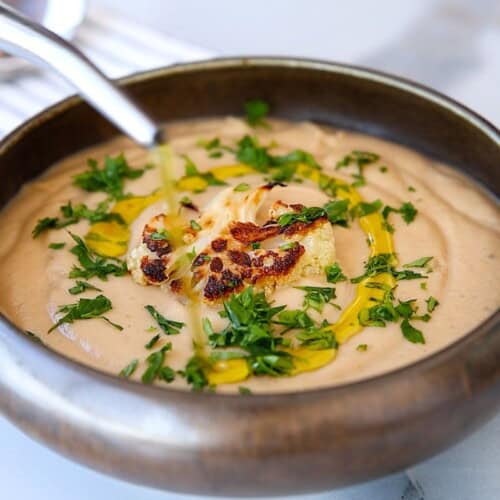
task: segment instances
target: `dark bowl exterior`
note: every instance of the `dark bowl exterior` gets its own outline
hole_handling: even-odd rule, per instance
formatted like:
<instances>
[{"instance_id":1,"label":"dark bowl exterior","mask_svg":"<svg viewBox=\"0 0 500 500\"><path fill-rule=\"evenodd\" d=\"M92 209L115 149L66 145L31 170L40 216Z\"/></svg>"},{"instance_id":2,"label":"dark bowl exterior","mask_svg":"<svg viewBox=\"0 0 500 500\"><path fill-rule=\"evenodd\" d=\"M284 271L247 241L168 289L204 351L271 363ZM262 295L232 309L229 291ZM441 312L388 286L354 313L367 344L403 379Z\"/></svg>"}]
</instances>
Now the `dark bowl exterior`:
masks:
<instances>
[{"instance_id":1,"label":"dark bowl exterior","mask_svg":"<svg viewBox=\"0 0 500 500\"><path fill-rule=\"evenodd\" d=\"M80 365L32 341L4 319L0 325L0 411L30 435L74 459L99 470L132 481L174 491L235 496L294 494L331 489L398 471L436 453L459 440L495 414L500 407L500 316L498 312L461 340L441 352L405 368L361 382L307 392L246 397L193 393L150 387L112 377ZM269 101L276 116L292 119L305 119L367 133L401 143L459 168L485 186L494 195L500 194L500 156L498 131L475 114L448 99L418 85L364 69L314 61L277 58L216 60L161 69L122 80L125 88L159 121L232 114L239 114L243 100L258 97ZM71 98L41 113L0 143L0 206L8 202L22 185L65 156L113 137L118 132L78 98Z\"/></svg>"}]
</instances>

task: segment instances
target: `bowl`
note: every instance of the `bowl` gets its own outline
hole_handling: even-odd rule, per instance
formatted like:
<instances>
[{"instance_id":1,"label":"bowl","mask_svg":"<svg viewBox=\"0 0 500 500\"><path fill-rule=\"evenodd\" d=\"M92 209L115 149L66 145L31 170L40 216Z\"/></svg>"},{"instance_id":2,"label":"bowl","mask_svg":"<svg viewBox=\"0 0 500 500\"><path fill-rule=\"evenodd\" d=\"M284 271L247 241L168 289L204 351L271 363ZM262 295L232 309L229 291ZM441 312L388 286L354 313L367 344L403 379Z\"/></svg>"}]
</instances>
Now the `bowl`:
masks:
<instances>
[{"instance_id":1,"label":"bowl","mask_svg":"<svg viewBox=\"0 0 500 500\"><path fill-rule=\"evenodd\" d=\"M172 491L231 496L298 494L335 488L398 471L425 459L455 443L492 417L500 407L500 315L499 311L446 349L411 365L364 381L299 393L241 396L189 392L145 386L105 374L81 365L33 341L5 319L0 322L0 411L24 432L78 462L123 479ZM259 97L270 102L274 116L290 119L305 119L362 132L401 143L463 170L497 197L500 190L500 141L498 131L489 123L457 103L422 86L370 70L324 62L283 58L219 59L165 68L132 76L120 82L158 121L239 113L243 100ZM0 144L0 206L8 202L24 184L67 155L118 135L118 131L75 96L46 110L20 127ZM37 286L35 277L27 286Z\"/></svg>"}]
</instances>

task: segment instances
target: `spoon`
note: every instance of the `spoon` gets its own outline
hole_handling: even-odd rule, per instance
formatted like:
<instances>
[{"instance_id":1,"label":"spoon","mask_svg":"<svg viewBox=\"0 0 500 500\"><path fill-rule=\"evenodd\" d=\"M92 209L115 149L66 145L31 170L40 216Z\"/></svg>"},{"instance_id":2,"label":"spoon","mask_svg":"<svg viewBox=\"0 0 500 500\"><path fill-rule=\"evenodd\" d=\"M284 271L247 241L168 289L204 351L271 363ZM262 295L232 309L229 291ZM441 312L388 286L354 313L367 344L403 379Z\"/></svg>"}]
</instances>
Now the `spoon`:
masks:
<instances>
[{"instance_id":1,"label":"spoon","mask_svg":"<svg viewBox=\"0 0 500 500\"><path fill-rule=\"evenodd\" d=\"M162 143L164 139L158 125L153 121L113 82L109 79L81 52L73 45L51 31L37 23L32 21L0 1L0 49L22 58L26 59L38 66L49 67L54 69L80 92L83 98L93 107L133 140L146 148L152 148Z\"/></svg>"}]
</instances>

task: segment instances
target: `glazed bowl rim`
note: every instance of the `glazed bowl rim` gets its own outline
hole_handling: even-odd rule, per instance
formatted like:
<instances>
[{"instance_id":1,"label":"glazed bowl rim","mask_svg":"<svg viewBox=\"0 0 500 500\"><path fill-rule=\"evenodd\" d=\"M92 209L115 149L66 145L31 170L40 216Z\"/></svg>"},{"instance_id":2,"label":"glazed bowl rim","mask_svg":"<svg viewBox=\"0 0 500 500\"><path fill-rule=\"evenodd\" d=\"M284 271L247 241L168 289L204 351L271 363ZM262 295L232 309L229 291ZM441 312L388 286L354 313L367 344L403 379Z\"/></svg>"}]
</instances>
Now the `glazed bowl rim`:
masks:
<instances>
[{"instance_id":1,"label":"glazed bowl rim","mask_svg":"<svg viewBox=\"0 0 500 500\"><path fill-rule=\"evenodd\" d=\"M123 86L138 84L158 78L166 78L178 74L188 74L193 72L223 69L239 69L247 67L282 67L321 71L349 76L395 88L400 92L412 94L431 102L451 112L472 125L490 138L500 147L500 131L489 121L459 102L429 87L402 77L360 66L307 58L275 56L250 56L246 57L224 57L177 64L138 72L115 80ZM304 390L258 393L252 395L252 400L264 400L268 401L272 398L289 398L307 394L313 396L377 383L397 377L402 372L419 371L454 354L458 350L465 349L468 343L500 323L500 307L475 327L449 344L433 353L413 362L380 374L344 383ZM189 395L193 393L185 389L143 384L137 381L126 379L84 364L69 357L38 342L35 347L41 353L70 366L88 376L130 391L134 388L141 387L143 392L166 397L172 393ZM50 121L53 117L71 109L84 101L77 95L72 95L42 110L20 125L0 141L0 155L24 139L26 134ZM234 399L239 394L204 391L193 395L193 397ZM1 313L0 321L8 330L12 330L27 342L31 342L25 333ZM485 184L480 186L495 199L495 195Z\"/></svg>"}]
</instances>

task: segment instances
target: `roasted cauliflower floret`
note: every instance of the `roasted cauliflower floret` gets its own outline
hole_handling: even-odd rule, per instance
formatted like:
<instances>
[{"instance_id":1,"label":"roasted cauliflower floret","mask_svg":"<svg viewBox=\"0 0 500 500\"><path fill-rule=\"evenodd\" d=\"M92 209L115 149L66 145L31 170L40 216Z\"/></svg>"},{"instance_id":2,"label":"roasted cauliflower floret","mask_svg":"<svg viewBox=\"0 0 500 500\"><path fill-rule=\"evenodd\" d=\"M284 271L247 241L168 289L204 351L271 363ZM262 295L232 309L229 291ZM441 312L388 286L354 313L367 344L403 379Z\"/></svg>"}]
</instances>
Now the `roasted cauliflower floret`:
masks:
<instances>
[{"instance_id":1,"label":"roasted cauliflower floret","mask_svg":"<svg viewBox=\"0 0 500 500\"><path fill-rule=\"evenodd\" d=\"M175 248L168 236L168 219L162 215L156 216L145 226L142 237L142 243L130 252L128 263L133 277L139 284L163 285L179 278L176 265L182 253L196 249L196 254L191 267L193 289L201 295L206 302L215 303L251 284L269 294L278 287L292 283L301 277L324 273L324 267L335 262L335 245L332 227L325 215L309 222L296 221L286 225L280 223L280 216L287 213L299 213L304 207L299 204L287 204L281 201L274 202L267 213L268 220L263 224L257 223L257 213L267 195L275 185L269 184L246 193L236 192L231 188L222 191L206 208L197 222L201 229L195 232L184 227L185 248Z\"/></svg>"}]
</instances>

